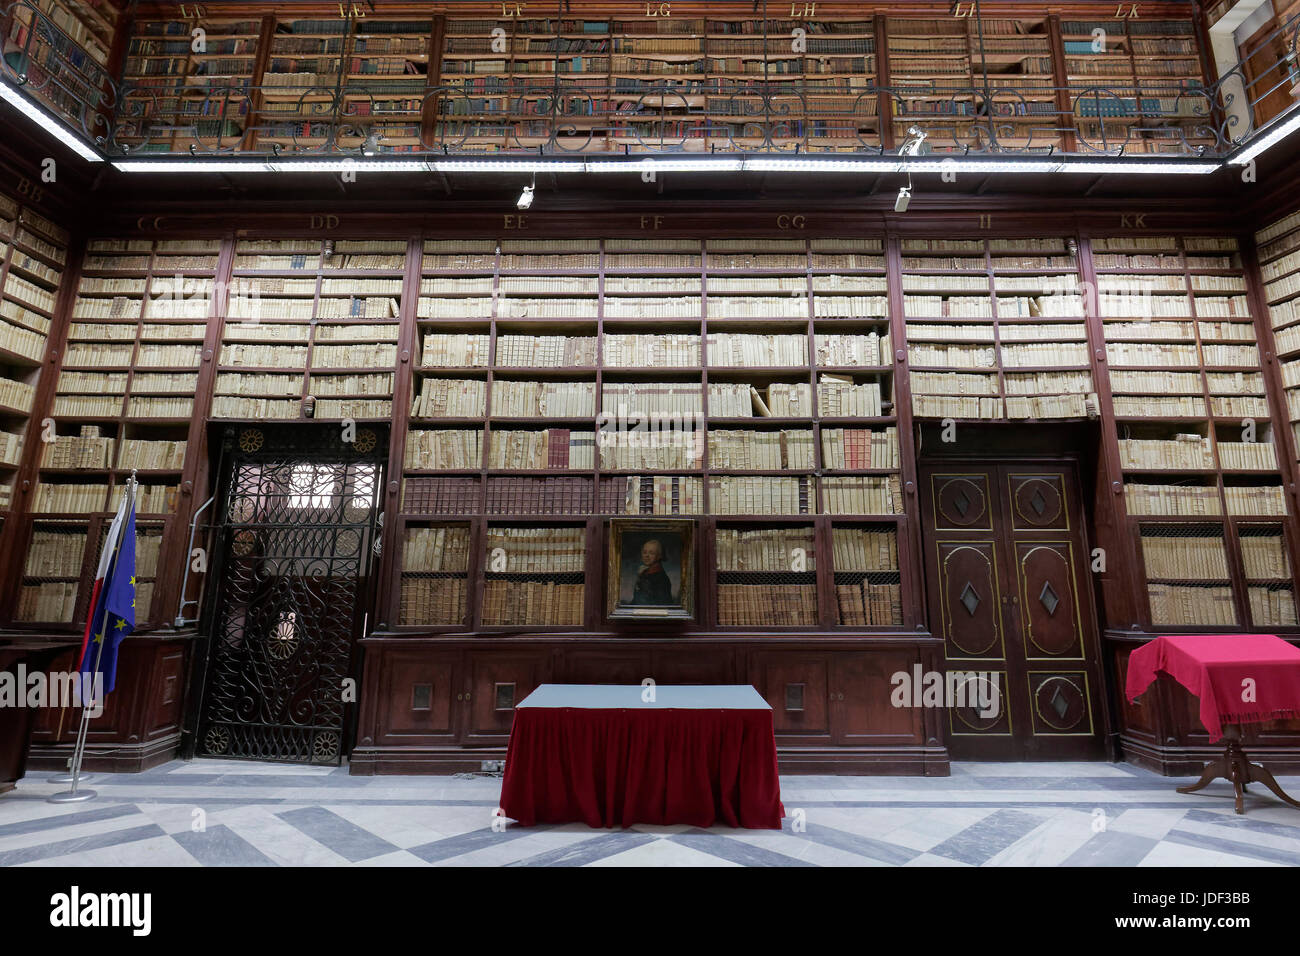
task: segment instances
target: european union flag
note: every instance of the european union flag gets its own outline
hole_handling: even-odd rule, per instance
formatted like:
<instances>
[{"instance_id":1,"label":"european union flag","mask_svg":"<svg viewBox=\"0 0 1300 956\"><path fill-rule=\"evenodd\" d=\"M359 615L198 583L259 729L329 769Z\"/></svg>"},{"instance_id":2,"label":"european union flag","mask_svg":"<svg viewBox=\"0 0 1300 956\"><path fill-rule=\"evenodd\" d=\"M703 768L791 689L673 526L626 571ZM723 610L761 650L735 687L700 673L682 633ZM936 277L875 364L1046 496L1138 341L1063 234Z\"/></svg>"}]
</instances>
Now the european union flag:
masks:
<instances>
[{"instance_id":1,"label":"european union flag","mask_svg":"<svg viewBox=\"0 0 1300 956\"><path fill-rule=\"evenodd\" d=\"M135 566L135 519L134 496L132 492L128 505L125 524L120 537L116 555L112 557L100 594L101 598L93 609L90 625L91 640L82 661L81 671L93 678L98 657L98 670L103 676L104 693L114 690L119 647L123 639L133 631L135 620L136 587Z\"/></svg>"}]
</instances>

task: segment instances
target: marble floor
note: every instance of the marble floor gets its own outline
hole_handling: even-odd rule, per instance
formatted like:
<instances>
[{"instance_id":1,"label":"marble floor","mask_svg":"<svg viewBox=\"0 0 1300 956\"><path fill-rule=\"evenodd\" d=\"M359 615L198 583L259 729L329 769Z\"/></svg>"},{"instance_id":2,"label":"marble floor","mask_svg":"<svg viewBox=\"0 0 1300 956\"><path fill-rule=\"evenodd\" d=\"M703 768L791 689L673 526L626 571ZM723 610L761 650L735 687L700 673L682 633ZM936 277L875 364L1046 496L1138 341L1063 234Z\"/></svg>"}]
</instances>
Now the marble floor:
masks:
<instances>
[{"instance_id":1,"label":"marble floor","mask_svg":"<svg viewBox=\"0 0 1300 956\"><path fill-rule=\"evenodd\" d=\"M339 866L1280 866L1300 864L1300 812L1263 793L1248 796L1246 816L1235 815L1230 784L1220 780L1198 794L1178 795L1173 788L1191 781L1162 777L1128 765L1099 763L956 763L949 778L789 776L780 781L787 815L782 832L650 825L624 830L593 830L581 825L493 828L501 779L491 776L437 777L349 776L346 768L317 768L197 759L170 763L141 774L91 775L97 798L80 804L49 804L45 797L66 787L49 782L49 773L32 773L0 799L0 866ZM1288 792L1300 792L1300 778L1280 778Z\"/></svg>"}]
</instances>

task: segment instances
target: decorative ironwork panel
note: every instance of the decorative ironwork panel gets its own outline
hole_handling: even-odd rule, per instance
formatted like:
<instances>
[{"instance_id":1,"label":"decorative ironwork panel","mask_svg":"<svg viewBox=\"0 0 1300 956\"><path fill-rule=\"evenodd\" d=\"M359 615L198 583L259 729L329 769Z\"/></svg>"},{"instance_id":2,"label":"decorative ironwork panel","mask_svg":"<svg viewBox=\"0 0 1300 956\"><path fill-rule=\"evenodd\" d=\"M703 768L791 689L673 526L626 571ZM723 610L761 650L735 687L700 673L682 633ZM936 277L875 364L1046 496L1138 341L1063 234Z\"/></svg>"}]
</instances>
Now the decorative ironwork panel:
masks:
<instances>
[{"instance_id":1,"label":"decorative ironwork panel","mask_svg":"<svg viewBox=\"0 0 1300 956\"><path fill-rule=\"evenodd\" d=\"M202 755L339 765L345 748L342 683L350 674L354 636L366 602L365 586L374 557L385 444L371 429L359 429L352 443L336 442L336 429L231 429L226 440L232 462L224 494L224 517L219 532L223 571L216 603L198 749Z\"/></svg>"}]
</instances>

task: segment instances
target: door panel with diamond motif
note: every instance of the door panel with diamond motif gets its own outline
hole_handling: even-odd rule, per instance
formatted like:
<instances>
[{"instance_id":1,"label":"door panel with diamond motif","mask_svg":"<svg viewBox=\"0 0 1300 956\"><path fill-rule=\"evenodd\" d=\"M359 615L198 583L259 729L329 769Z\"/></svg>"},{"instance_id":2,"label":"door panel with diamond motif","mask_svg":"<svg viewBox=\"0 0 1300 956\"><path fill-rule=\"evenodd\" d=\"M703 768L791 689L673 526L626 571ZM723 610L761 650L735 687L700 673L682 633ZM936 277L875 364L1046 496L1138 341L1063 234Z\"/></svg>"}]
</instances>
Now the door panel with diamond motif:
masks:
<instances>
[{"instance_id":1,"label":"door panel with diamond motif","mask_svg":"<svg viewBox=\"0 0 1300 956\"><path fill-rule=\"evenodd\" d=\"M947 670L966 674L948 684L967 690L967 700L950 701L945 723L950 751L958 759L1083 759L1103 756L1097 643L1087 565L1088 559L1074 467L1068 463L953 462L924 465L920 470L928 595L933 629L944 639Z\"/></svg>"}]
</instances>

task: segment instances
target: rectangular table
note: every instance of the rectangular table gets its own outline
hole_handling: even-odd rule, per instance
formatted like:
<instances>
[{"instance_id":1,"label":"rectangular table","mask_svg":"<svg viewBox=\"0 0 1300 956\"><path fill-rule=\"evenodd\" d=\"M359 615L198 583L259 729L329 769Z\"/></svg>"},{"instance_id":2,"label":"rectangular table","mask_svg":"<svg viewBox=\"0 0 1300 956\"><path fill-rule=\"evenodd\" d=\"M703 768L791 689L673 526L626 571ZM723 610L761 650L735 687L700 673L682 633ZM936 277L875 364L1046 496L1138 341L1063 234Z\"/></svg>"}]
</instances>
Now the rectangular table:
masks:
<instances>
[{"instance_id":1,"label":"rectangular table","mask_svg":"<svg viewBox=\"0 0 1300 956\"><path fill-rule=\"evenodd\" d=\"M510 735L501 798L502 811L520 824L582 822L593 827L629 826L637 823L709 826L719 822L735 827L780 829L784 812L780 799L772 710L751 685L654 686L653 701L642 686L543 684L517 705Z\"/></svg>"},{"instance_id":2,"label":"rectangular table","mask_svg":"<svg viewBox=\"0 0 1300 956\"><path fill-rule=\"evenodd\" d=\"M1219 635L1161 636L1134 650L1129 658L1125 691L1129 700L1136 700L1161 673L1170 676L1199 699L1199 717L1213 740L1225 740L1225 753L1207 764L1200 779L1191 786L1176 788L1179 793L1194 793L1221 776L1234 784L1236 813L1244 813L1243 794L1248 783L1260 782L1289 804L1300 807L1278 784L1266 767L1250 762L1240 745L1242 724L1300 717L1300 649L1274 635L1258 634Z\"/></svg>"}]
</instances>

